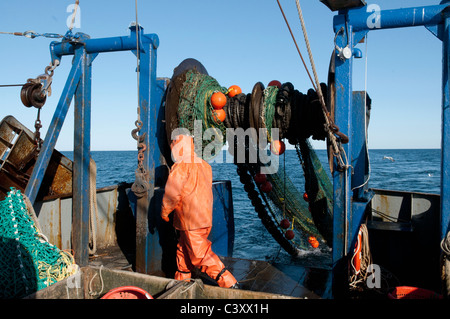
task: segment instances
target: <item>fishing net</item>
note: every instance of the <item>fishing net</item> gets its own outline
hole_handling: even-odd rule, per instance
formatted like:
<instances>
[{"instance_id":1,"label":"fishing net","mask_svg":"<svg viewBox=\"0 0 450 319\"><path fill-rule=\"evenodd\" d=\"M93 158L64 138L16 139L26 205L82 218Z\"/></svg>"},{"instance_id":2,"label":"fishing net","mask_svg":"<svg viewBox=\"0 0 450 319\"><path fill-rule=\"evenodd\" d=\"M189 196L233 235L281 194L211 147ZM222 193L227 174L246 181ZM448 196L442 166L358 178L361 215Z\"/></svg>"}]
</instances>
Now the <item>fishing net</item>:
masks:
<instances>
[{"instance_id":1,"label":"fishing net","mask_svg":"<svg viewBox=\"0 0 450 319\"><path fill-rule=\"evenodd\" d=\"M263 218L271 218L266 224L272 222L274 227L285 236L279 237L278 241L285 241L284 246L294 246L287 251L294 255L298 254L300 250L311 250L310 236L315 237L323 247L330 246L332 238L332 185L330 179L310 143L306 140L296 145L297 154L300 162L299 169L303 170L305 185L296 185L288 175L282 164L276 173L266 175L267 179L272 184L271 192L264 192L259 184L258 188L259 193L266 205L267 217L262 214L258 214ZM251 175L255 176L262 166L251 169ZM286 239L286 231L292 231L294 235L292 239ZM281 227L287 220L290 227Z\"/></svg>"},{"instance_id":2,"label":"fishing net","mask_svg":"<svg viewBox=\"0 0 450 319\"><path fill-rule=\"evenodd\" d=\"M200 137L202 143L195 143L195 151L197 155L207 161L212 159L218 155L225 143L226 127L222 122L215 118L214 113L214 108L212 107L210 99L212 94L217 91L218 92L226 93L227 89L220 86L218 82L212 77L200 73L193 68L186 73L186 79L181 90L178 108L178 115L179 127L188 129L191 134L196 138ZM208 130L211 140L203 138Z\"/></svg>"},{"instance_id":3,"label":"fishing net","mask_svg":"<svg viewBox=\"0 0 450 319\"><path fill-rule=\"evenodd\" d=\"M268 144L276 137L272 136L272 128L279 129L282 136L288 136L288 131L299 132L296 137L290 139L296 147L300 164L299 168L303 170L305 183L301 190L292 181L284 169L279 169L275 172L267 175L267 179L272 185L272 190L267 193L262 191L260 186L253 179L263 166L272 163L262 164L259 159L257 163L238 163L238 173L246 191L264 225L278 242L292 255L296 255L300 249L310 249L311 245L308 241L310 236L315 237L322 246L331 246L332 235L332 187L331 182L313 148L304 136L323 134L317 127L324 127L320 122L321 110L315 106L317 96L311 92L305 95L293 90L292 84L282 87L270 86L264 89L260 83L255 92L246 96L242 94L232 98L228 97L226 108L227 118L223 123L214 119L212 106L210 100L212 94L217 91L226 93L227 89L223 87L213 78L194 69L186 70L184 82L181 87L177 109L178 125L192 132L199 129L198 122L202 123L200 132L195 133L202 137L206 130L213 129L217 134L213 141L203 138L201 143L196 143L196 154L207 161L218 155L225 142L226 129L242 127L244 123L253 123L255 129L266 129ZM294 96L290 99L297 101L298 106L294 109L294 103L288 107L281 106L280 100L289 101L289 95ZM216 152L205 152L205 148L212 143ZM282 220L289 220L289 228L280 226ZM299 118L298 123L290 123L290 116ZM287 238L286 234L289 230L294 232L294 238ZM308 193L308 202L302 195ZM295 127L299 123L303 128Z\"/></svg>"},{"instance_id":4,"label":"fishing net","mask_svg":"<svg viewBox=\"0 0 450 319\"><path fill-rule=\"evenodd\" d=\"M19 190L12 188L4 200L0 202L0 299L24 297L32 293L49 286L77 272L78 268L72 255L67 252L60 250L46 240L45 236L41 234L29 212L23 196Z\"/></svg>"}]
</instances>

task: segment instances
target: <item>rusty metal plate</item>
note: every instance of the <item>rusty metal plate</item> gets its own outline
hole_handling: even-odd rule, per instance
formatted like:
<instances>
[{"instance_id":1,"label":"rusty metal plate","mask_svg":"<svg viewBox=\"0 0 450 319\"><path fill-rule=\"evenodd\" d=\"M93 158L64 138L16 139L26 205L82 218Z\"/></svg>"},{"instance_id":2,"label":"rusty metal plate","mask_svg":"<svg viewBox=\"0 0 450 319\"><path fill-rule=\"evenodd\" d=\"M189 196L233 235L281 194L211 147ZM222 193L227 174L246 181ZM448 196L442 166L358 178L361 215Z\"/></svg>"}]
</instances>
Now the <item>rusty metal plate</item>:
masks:
<instances>
[{"instance_id":1,"label":"rusty metal plate","mask_svg":"<svg viewBox=\"0 0 450 319\"><path fill-rule=\"evenodd\" d=\"M323 3L333 11L335 11L343 9L347 9L357 7L365 6L366 2L363 0L319 0Z\"/></svg>"},{"instance_id":2,"label":"rusty metal plate","mask_svg":"<svg viewBox=\"0 0 450 319\"><path fill-rule=\"evenodd\" d=\"M0 123L0 200L4 199L11 187L24 191L27 185L37 159L38 155L34 141L34 133L23 125L12 116L6 116ZM49 195L60 195L72 192L72 162L66 157L56 150L54 150L38 195L39 199Z\"/></svg>"}]
</instances>

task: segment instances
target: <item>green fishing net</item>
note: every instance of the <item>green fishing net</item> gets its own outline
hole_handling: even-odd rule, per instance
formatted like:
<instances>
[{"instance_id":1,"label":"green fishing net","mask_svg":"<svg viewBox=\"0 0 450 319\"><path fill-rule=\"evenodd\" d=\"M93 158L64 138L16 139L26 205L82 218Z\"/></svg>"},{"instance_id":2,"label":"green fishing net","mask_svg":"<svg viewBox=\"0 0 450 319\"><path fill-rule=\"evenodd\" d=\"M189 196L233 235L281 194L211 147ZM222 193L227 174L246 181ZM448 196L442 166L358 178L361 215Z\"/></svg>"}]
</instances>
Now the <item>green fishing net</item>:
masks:
<instances>
[{"instance_id":1,"label":"green fishing net","mask_svg":"<svg viewBox=\"0 0 450 319\"><path fill-rule=\"evenodd\" d=\"M226 141L226 129L225 125L214 117L214 108L212 107L210 99L212 94L217 91L225 94L228 90L220 85L216 80L208 75L202 74L193 69L186 72L186 79L181 90L178 108L178 113L179 127L188 129L195 139L200 138L203 143L195 143L195 151L197 155L207 161L211 160L219 154Z\"/></svg>"},{"instance_id":2,"label":"green fishing net","mask_svg":"<svg viewBox=\"0 0 450 319\"><path fill-rule=\"evenodd\" d=\"M71 254L61 250L49 243L36 226L28 211L27 206L20 191L12 188L4 200L0 202L0 299L13 298L21 298L46 287L77 272L77 267Z\"/></svg>"},{"instance_id":3,"label":"green fishing net","mask_svg":"<svg viewBox=\"0 0 450 319\"><path fill-rule=\"evenodd\" d=\"M332 187L330 179L313 149L307 140L299 140L296 146L298 156L304 173L305 185L300 191L283 169L266 176L272 185L272 191L266 194L260 191L260 196L265 200L265 205L272 220L277 225L284 219L289 220L291 230L295 231L295 237L291 241L291 245L301 249L310 249L311 247L308 241L309 236L314 236L321 243L331 245L332 223ZM210 101L211 95L216 91L226 93L227 89L223 87L213 78L193 69L187 71L185 81L180 92L178 111L179 126L185 128L199 136L203 137L206 130L211 129L217 132L213 141L203 138L201 143L195 143L196 153L205 160L210 160L219 154L219 152L205 152L205 146L214 145L215 149L220 151L226 140L226 128L223 123L214 119L213 114L213 108ZM275 121L277 97L279 88L275 86L269 86L263 90L263 106L260 114L262 127L267 129L268 144L275 138L271 134L276 125ZM304 191L308 193L309 199L307 203L303 198ZM279 227L279 231L284 233L288 230ZM201 131L199 131L199 123L201 123Z\"/></svg>"}]
</instances>

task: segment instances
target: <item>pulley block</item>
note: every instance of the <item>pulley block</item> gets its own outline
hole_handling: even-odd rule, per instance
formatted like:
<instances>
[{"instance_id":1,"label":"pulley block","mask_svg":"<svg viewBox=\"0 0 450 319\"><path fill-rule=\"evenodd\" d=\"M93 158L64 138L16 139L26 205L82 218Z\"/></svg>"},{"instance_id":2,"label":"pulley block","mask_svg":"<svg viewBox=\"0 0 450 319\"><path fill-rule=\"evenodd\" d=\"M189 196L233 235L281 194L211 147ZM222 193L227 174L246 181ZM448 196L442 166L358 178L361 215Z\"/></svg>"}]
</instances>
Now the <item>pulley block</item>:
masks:
<instances>
[{"instance_id":1,"label":"pulley block","mask_svg":"<svg viewBox=\"0 0 450 319\"><path fill-rule=\"evenodd\" d=\"M43 87L41 83L27 82L27 83L23 85L21 91L20 95L22 103L27 107L29 107L33 106L37 108L40 108L45 104L47 96L43 90Z\"/></svg>"}]
</instances>

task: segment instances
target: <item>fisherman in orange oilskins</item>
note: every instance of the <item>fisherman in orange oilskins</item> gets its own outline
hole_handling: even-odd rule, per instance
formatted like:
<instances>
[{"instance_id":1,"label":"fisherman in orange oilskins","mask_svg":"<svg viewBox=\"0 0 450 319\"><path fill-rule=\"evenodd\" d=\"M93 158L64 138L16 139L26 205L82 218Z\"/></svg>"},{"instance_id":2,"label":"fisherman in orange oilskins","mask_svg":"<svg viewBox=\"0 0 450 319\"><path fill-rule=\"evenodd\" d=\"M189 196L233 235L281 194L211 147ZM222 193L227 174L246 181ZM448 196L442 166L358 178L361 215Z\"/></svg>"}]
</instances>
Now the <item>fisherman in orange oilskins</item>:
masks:
<instances>
[{"instance_id":1,"label":"fisherman in orange oilskins","mask_svg":"<svg viewBox=\"0 0 450 319\"><path fill-rule=\"evenodd\" d=\"M162 202L161 216L164 221L169 222L169 214L174 210L173 227L179 231L176 260L178 269L175 274L175 280L185 280L191 278L191 269L198 268L216 281L220 287L231 288L239 288L237 281L214 252L211 248L211 243L207 238L211 230L212 222L213 195L212 190L212 170L210 165L194 153L193 137L186 135L179 135L171 143L172 156L175 162L170 171L165 188L165 192Z\"/></svg>"}]
</instances>

